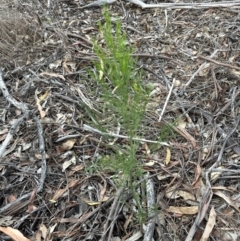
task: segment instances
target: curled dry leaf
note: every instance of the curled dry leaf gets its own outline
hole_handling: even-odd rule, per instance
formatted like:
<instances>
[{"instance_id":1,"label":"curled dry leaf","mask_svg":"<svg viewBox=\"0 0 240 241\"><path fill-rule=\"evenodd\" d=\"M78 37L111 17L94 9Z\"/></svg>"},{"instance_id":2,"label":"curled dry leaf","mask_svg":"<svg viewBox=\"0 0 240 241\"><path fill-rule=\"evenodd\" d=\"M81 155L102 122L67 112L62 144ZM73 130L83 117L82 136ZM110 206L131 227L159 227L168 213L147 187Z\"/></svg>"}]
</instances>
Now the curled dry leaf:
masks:
<instances>
[{"instance_id":1,"label":"curled dry leaf","mask_svg":"<svg viewBox=\"0 0 240 241\"><path fill-rule=\"evenodd\" d=\"M192 186L194 186L197 182L201 176L201 172L202 172L201 168L199 164L197 164L195 171L194 183L193 181Z\"/></svg>"},{"instance_id":2,"label":"curled dry leaf","mask_svg":"<svg viewBox=\"0 0 240 241\"><path fill-rule=\"evenodd\" d=\"M199 76L205 76L209 73L210 69L210 63L206 63L208 64L205 64L203 68L199 71Z\"/></svg>"},{"instance_id":3,"label":"curled dry leaf","mask_svg":"<svg viewBox=\"0 0 240 241\"><path fill-rule=\"evenodd\" d=\"M171 157L171 152L169 148L167 146L166 153L167 151L165 162L166 165L168 165L170 161Z\"/></svg>"},{"instance_id":4,"label":"curled dry leaf","mask_svg":"<svg viewBox=\"0 0 240 241\"><path fill-rule=\"evenodd\" d=\"M71 150L74 145L76 141L76 139L70 139L68 140L61 145L56 147L57 151L59 154L65 151L70 150Z\"/></svg>"},{"instance_id":5,"label":"curled dry leaf","mask_svg":"<svg viewBox=\"0 0 240 241\"><path fill-rule=\"evenodd\" d=\"M37 95L37 91L36 89L35 96L36 102L41 118L41 119L45 117L47 112L43 110L42 105L41 107L41 102L47 98L50 92L48 89L44 94L39 97Z\"/></svg>"},{"instance_id":6,"label":"curled dry leaf","mask_svg":"<svg viewBox=\"0 0 240 241\"><path fill-rule=\"evenodd\" d=\"M62 172L66 172L65 171L69 166L77 164L76 163L76 157L74 156L69 160L65 161L63 164Z\"/></svg>"},{"instance_id":7,"label":"curled dry leaf","mask_svg":"<svg viewBox=\"0 0 240 241\"><path fill-rule=\"evenodd\" d=\"M9 227L0 227L0 231L4 233L10 237L15 241L30 241L30 239L26 238L19 230Z\"/></svg>"},{"instance_id":8,"label":"curled dry leaf","mask_svg":"<svg viewBox=\"0 0 240 241\"><path fill-rule=\"evenodd\" d=\"M44 240L48 239L47 238L48 230L46 226L42 223L41 222L39 229L41 231L41 235Z\"/></svg>"},{"instance_id":9,"label":"curled dry leaf","mask_svg":"<svg viewBox=\"0 0 240 241\"><path fill-rule=\"evenodd\" d=\"M211 177L211 181L212 181L218 178L222 173L221 171L214 171L216 172L212 172L210 176ZM219 166L218 169L224 169L224 167L223 166Z\"/></svg>"},{"instance_id":10,"label":"curled dry leaf","mask_svg":"<svg viewBox=\"0 0 240 241\"><path fill-rule=\"evenodd\" d=\"M90 206L100 205L102 203L98 201L91 201L87 199L83 198L82 199L83 201Z\"/></svg>"}]
</instances>

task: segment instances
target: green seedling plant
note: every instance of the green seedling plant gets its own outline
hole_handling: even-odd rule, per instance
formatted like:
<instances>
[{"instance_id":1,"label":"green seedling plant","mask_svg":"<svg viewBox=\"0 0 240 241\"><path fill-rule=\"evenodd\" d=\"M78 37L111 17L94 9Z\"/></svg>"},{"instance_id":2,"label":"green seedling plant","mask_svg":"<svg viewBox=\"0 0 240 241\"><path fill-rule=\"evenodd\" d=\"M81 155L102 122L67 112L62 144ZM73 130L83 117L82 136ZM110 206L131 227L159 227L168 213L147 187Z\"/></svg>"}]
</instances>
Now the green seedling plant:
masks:
<instances>
[{"instance_id":1,"label":"green seedling plant","mask_svg":"<svg viewBox=\"0 0 240 241\"><path fill-rule=\"evenodd\" d=\"M115 116L115 124L120 124L121 128L121 134L128 135L128 140L124 142L125 147L119 146L115 143L110 145L115 145L114 152L101 158L96 161L96 165L102 170L117 172L115 180L116 184L127 186L132 193L133 199L138 211L137 216L139 222L144 222L146 219L147 208L142 205L137 183L143 176L143 171L140 161L137 156L137 151L139 148L139 142L135 139L140 133L143 118L149 98L150 88L146 85L144 85L141 71L137 70L137 65L136 60L132 56L134 49L128 43L126 35L123 33L121 25L119 21L112 22L109 14L105 7L103 14L104 16L104 24L98 23L102 41L93 41L93 48L99 60L93 62L95 68L94 72L89 71L90 75L97 83L99 90L100 98L103 102L102 107L102 112L105 119L109 114ZM163 141L175 134L173 128L177 123L169 124L167 123L163 125L158 141ZM104 132L108 129L101 125L101 121L93 117L98 128ZM97 168L94 166L94 170Z\"/></svg>"},{"instance_id":2,"label":"green seedling plant","mask_svg":"<svg viewBox=\"0 0 240 241\"><path fill-rule=\"evenodd\" d=\"M117 171L121 171L123 180L121 183L128 186L132 193L135 202L140 213L145 213L141 206L140 198L136 190L136 184L138 179L142 176L143 172L141 168L140 162L137 158L136 153L140 143L133 138L137 136L145 110L148 99L148 91L143 85L141 72L137 70L136 60L132 56L134 49L128 45L127 38L123 32L119 21L112 23L111 18L106 8L104 11L104 24L99 23L99 27L103 42L94 41L94 51L98 57L98 61L94 61L95 72L92 76L97 82L101 94L101 98L104 102L104 108L109 110L115 116L123 131L128 136L127 153L119 151L118 153L113 154L108 158L101 161Z\"/></svg>"}]
</instances>

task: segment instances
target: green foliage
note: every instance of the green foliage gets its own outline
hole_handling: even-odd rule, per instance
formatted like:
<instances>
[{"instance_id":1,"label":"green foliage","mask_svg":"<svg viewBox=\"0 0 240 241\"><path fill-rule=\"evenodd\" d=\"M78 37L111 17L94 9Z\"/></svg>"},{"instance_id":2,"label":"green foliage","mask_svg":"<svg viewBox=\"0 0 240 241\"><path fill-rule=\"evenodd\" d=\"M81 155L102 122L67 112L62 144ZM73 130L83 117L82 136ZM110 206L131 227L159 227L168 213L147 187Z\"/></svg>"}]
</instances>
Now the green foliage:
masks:
<instances>
[{"instance_id":1,"label":"green foliage","mask_svg":"<svg viewBox=\"0 0 240 241\"><path fill-rule=\"evenodd\" d=\"M169 139L174 137L176 136L176 132L174 131L174 127L177 126L177 121L176 121L172 123L164 123L161 129L160 135L159 136L159 140L160 142L169 140Z\"/></svg>"},{"instance_id":2,"label":"green foliage","mask_svg":"<svg viewBox=\"0 0 240 241\"><path fill-rule=\"evenodd\" d=\"M134 140L139 132L142 119L145 112L146 105L149 99L148 94L152 87L144 85L142 79L142 73L136 69L136 60L132 58L133 48L128 45L126 36L122 31L121 25L119 21L112 23L110 15L105 8L104 15L104 24L99 23L99 27L102 39L102 41L94 41L94 51L98 57L98 61L94 61L95 72L90 74L97 82L100 92L100 97L104 102L102 110L106 117L110 112L116 119L116 123L121 124L121 129L129 138L127 143L124 147L124 151L117 147L115 152L107 156L105 156L97 160L97 165L101 171L112 171L119 173L117 183L121 185L127 185L133 196L134 201L138 211L137 215L140 222L143 222L147 216L147 209L142 204L141 198L137 190L137 181L143 176L143 172L140 161L137 157L136 153L139 147L139 142ZM172 133L172 128L166 125L159 137L161 141ZM91 166L90 171L95 170L96 166ZM105 128L98 125L99 129ZM100 123L96 119L95 124Z\"/></svg>"},{"instance_id":3,"label":"green foliage","mask_svg":"<svg viewBox=\"0 0 240 241\"><path fill-rule=\"evenodd\" d=\"M136 61L132 58L133 48L128 46L126 36L123 32L119 21L116 21L114 28L110 16L106 10L104 13L105 25L99 24L100 31L104 40L104 47L95 41L94 46L94 50L98 57L99 61L94 62L97 71L95 74L95 78L101 88L102 97L107 104L107 107L113 111L118 118L120 123L125 129L131 139L136 133L145 110L145 107L148 100L147 90L143 86L141 74L135 70L136 66Z\"/></svg>"}]
</instances>

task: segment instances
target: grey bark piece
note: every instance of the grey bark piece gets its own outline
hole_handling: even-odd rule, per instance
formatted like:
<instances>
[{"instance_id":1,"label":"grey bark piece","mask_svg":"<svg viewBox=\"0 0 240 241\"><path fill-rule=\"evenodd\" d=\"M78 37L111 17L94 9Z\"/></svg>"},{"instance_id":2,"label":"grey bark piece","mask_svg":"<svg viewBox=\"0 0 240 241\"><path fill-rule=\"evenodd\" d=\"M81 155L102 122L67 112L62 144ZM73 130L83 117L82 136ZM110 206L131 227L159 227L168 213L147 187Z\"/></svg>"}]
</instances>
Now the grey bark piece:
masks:
<instances>
[{"instance_id":1,"label":"grey bark piece","mask_svg":"<svg viewBox=\"0 0 240 241\"><path fill-rule=\"evenodd\" d=\"M155 210L154 212L155 198L154 184L152 179L147 179L146 186L147 199L148 213L149 217L154 217L150 219L147 225L146 230L145 232L143 241L150 241L153 239L153 235L155 227L155 218L154 215L156 215ZM149 173L148 173L144 176L147 178L149 178Z\"/></svg>"}]
</instances>

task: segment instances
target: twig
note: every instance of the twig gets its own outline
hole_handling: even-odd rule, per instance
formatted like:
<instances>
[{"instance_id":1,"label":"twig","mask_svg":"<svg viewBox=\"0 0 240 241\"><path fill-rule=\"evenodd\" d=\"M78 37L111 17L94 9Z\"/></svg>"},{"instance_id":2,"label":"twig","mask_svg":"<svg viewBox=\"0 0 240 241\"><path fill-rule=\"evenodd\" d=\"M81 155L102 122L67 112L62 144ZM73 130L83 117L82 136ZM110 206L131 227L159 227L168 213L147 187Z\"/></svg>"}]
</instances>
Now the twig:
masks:
<instances>
[{"instance_id":1,"label":"twig","mask_svg":"<svg viewBox=\"0 0 240 241\"><path fill-rule=\"evenodd\" d=\"M129 2L137 5L144 9L147 8L155 8L160 7L160 8L179 9L199 9L217 7L229 7L238 6L240 5L240 1L229 1L205 3L169 3L151 4L147 4L140 0L128 0ZM79 8L77 9L81 9L89 7L99 7L105 4L110 4L116 1L117 0L99 0Z\"/></svg>"},{"instance_id":2,"label":"twig","mask_svg":"<svg viewBox=\"0 0 240 241\"><path fill-rule=\"evenodd\" d=\"M168 60L178 65L180 64L184 64L183 62L179 60L177 61L172 58L168 57L164 55L159 54L159 55L150 54L144 53L138 53L134 54L131 54L132 57L137 57L150 58L163 59ZM144 66L143 68L144 68L150 72L151 70ZM155 74L154 72L153 74Z\"/></svg>"},{"instance_id":3,"label":"twig","mask_svg":"<svg viewBox=\"0 0 240 241\"><path fill-rule=\"evenodd\" d=\"M109 222L114 220L114 217L113 219L116 210L118 210L117 207L118 205L119 207L119 203L120 197L125 188L123 184L122 187L118 189L118 190L114 198L114 200L111 206L111 208L107 219L105 224L104 225L104 229L103 234L100 240L102 241L106 240L105 237L107 233L107 231L109 227Z\"/></svg>"},{"instance_id":4,"label":"twig","mask_svg":"<svg viewBox=\"0 0 240 241\"><path fill-rule=\"evenodd\" d=\"M169 101L169 99L171 95L174 85L175 79L173 79L173 82L168 94L168 95L165 102L161 113L159 117L158 122L161 122L161 120L165 111L167 105Z\"/></svg>"},{"instance_id":5,"label":"twig","mask_svg":"<svg viewBox=\"0 0 240 241\"><path fill-rule=\"evenodd\" d=\"M94 44L91 42L91 41L84 37L80 35L71 33L69 32L67 32L67 35L70 37L79 38L87 43L91 46Z\"/></svg>"},{"instance_id":6,"label":"twig","mask_svg":"<svg viewBox=\"0 0 240 241\"><path fill-rule=\"evenodd\" d=\"M236 93L238 87L236 86L235 86L232 91L231 100L231 114L235 122L236 117L235 114L235 104L234 106L235 103L237 94Z\"/></svg>"},{"instance_id":7,"label":"twig","mask_svg":"<svg viewBox=\"0 0 240 241\"><path fill-rule=\"evenodd\" d=\"M213 97L214 99L218 99L218 90L220 86L220 92L221 90L220 84L219 86L217 79L216 78L216 77L213 66L211 66L211 71L212 77L214 84L215 89L215 93Z\"/></svg>"},{"instance_id":8,"label":"twig","mask_svg":"<svg viewBox=\"0 0 240 241\"><path fill-rule=\"evenodd\" d=\"M202 59L207 60L211 62L216 64L217 65L228 67L232 69L240 70L240 67L224 63L211 59L213 56L211 56L211 58L206 57L201 55L198 55L196 56Z\"/></svg>"},{"instance_id":9,"label":"twig","mask_svg":"<svg viewBox=\"0 0 240 241\"><path fill-rule=\"evenodd\" d=\"M146 4L143 2L139 0L128 0L128 1L141 7L144 9L147 8L157 8L157 7L173 9L199 9L215 7L227 7L236 6L240 5L240 1L228 1L220 2L202 3L170 3L152 4Z\"/></svg>"},{"instance_id":10,"label":"twig","mask_svg":"<svg viewBox=\"0 0 240 241\"><path fill-rule=\"evenodd\" d=\"M86 222L86 221L96 213L103 208L106 208L109 204L115 200L115 197L112 197L110 198L100 206L96 208L90 213L80 218L78 222L77 222L72 226L71 227L68 231L69 232L75 228L79 225ZM127 201L131 199L132 197L132 195L128 195L125 199L125 201ZM66 237L61 241L65 241L66 240L65 238L67 238L71 236L67 235L66 236Z\"/></svg>"},{"instance_id":11,"label":"twig","mask_svg":"<svg viewBox=\"0 0 240 241\"><path fill-rule=\"evenodd\" d=\"M126 203L122 202L122 199L121 201L119 197L118 199L117 206L115 207L113 216L112 217L112 221L110 225L110 228L107 241L112 241L113 235L114 225L118 217L118 215L121 211L123 208L125 204ZM121 203L122 203L121 207L119 207Z\"/></svg>"},{"instance_id":12,"label":"twig","mask_svg":"<svg viewBox=\"0 0 240 241\"><path fill-rule=\"evenodd\" d=\"M109 136L125 139L129 139L130 137L128 136L120 135L112 133L109 133L103 132L97 129L90 127L89 125L83 124L82 129L86 131L94 132L104 136ZM144 139L134 137L133 139L132 137L133 140L142 142L151 143L160 144L166 146L170 146L169 144L165 142L161 142L155 141Z\"/></svg>"},{"instance_id":13,"label":"twig","mask_svg":"<svg viewBox=\"0 0 240 241\"><path fill-rule=\"evenodd\" d=\"M101 6L114 3L116 0L97 0L99 1L94 1L94 2L84 6L77 8L80 9L95 7L101 7Z\"/></svg>"}]
</instances>

